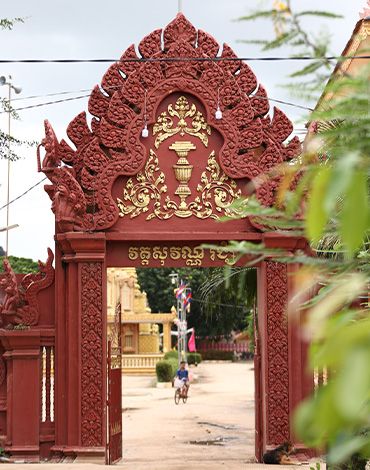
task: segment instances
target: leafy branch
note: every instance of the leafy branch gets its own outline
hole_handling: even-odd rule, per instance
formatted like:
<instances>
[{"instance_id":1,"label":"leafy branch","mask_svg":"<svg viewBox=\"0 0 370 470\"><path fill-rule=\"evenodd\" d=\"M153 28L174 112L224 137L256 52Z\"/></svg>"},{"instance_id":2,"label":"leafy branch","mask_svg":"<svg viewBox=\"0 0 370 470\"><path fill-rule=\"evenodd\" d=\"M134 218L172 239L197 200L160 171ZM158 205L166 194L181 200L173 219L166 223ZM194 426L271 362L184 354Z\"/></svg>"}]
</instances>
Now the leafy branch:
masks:
<instances>
[{"instance_id":1,"label":"leafy branch","mask_svg":"<svg viewBox=\"0 0 370 470\"><path fill-rule=\"evenodd\" d=\"M370 371L368 364L370 353L369 333L370 329L369 307L370 263L370 145L369 68L365 67L356 77L343 76L330 82L326 90L330 100L324 101L311 116L312 126L301 156L293 165L280 166L279 171L281 182L275 207L264 208L252 197L239 206L248 217L258 216L260 223L268 227L275 213L282 223L291 221L306 237L317 256L313 257L299 251L292 256L248 243L234 242L224 250L235 250L239 256L258 254L285 263L299 263L302 267L297 276L297 290L290 310L310 309L305 317L304 335L311 340L310 365L312 370L330 370L330 380L300 406L296 418L296 431L307 445L320 448L328 447L328 462L333 465L352 460L348 465L339 468L364 468L364 463L370 454L370 403L369 399ZM314 288L320 292L308 303L307 295ZM296 187L290 187L292 173L300 178ZM273 179L275 173L264 177Z\"/></svg>"},{"instance_id":2,"label":"leafy branch","mask_svg":"<svg viewBox=\"0 0 370 470\"><path fill-rule=\"evenodd\" d=\"M279 49L286 46L291 48L295 57L310 55L318 60L290 74L291 78L301 77L305 76L311 78L310 87L315 90L322 87L323 79L322 75L325 71L324 80L328 79L329 73L333 67L333 62L327 58L330 41L326 35L316 37L312 34L307 32L301 24L301 19L305 17L311 17L331 19L337 19L342 18L342 16L331 12L319 10L306 10L296 12L292 7L291 0L277 2L274 9L261 11L255 11L248 15L239 17L236 21L253 21L261 19L267 19L272 21L275 32L275 38L271 40L250 39L246 40L241 40L240 42L260 45L263 51ZM318 72L322 72L319 78Z\"/></svg>"},{"instance_id":3,"label":"leafy branch","mask_svg":"<svg viewBox=\"0 0 370 470\"><path fill-rule=\"evenodd\" d=\"M12 19L2 18L0 20L0 28L4 30L12 30L16 23L24 23L25 19L26 18L19 17L17 17Z\"/></svg>"},{"instance_id":4,"label":"leafy branch","mask_svg":"<svg viewBox=\"0 0 370 470\"><path fill-rule=\"evenodd\" d=\"M20 146L25 145L29 147L37 145L37 141L33 141L21 140L16 138L1 130L0 131L0 158L5 158L14 161L21 157L12 149L12 146ZM6 18L0 18L0 29L5 30L12 30L14 26L18 23L24 23L26 18L19 17L10 19ZM0 108L4 111L2 112L8 113L10 118L13 119L18 120L19 116L15 109L11 105L8 99L4 98L0 98Z\"/></svg>"}]
</instances>

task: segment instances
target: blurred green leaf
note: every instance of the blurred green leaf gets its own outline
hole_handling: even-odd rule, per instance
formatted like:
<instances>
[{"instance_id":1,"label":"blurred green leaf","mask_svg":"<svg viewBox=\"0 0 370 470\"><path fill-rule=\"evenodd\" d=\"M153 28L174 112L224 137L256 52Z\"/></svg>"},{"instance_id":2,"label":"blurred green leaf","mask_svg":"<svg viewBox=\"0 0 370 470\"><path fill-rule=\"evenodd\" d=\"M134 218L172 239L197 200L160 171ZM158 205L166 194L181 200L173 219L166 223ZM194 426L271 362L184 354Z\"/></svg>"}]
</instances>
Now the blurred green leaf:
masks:
<instances>
[{"instance_id":1,"label":"blurred green leaf","mask_svg":"<svg viewBox=\"0 0 370 470\"><path fill-rule=\"evenodd\" d=\"M264 45L268 43L270 41L264 40L247 40L243 39L241 40L237 40L238 43L250 44L259 45Z\"/></svg>"},{"instance_id":2,"label":"blurred green leaf","mask_svg":"<svg viewBox=\"0 0 370 470\"><path fill-rule=\"evenodd\" d=\"M339 196L343 196L351 180L354 171L359 162L360 158L358 153L354 152L352 153L348 153L345 158L342 158L333 168L333 172L328 187L324 201L325 209L329 214L334 210L337 204Z\"/></svg>"},{"instance_id":3,"label":"blurred green leaf","mask_svg":"<svg viewBox=\"0 0 370 470\"><path fill-rule=\"evenodd\" d=\"M282 34L274 40L266 43L263 47L262 50L264 51L278 48L285 44L286 44L298 35L299 33L295 31L290 31Z\"/></svg>"},{"instance_id":4,"label":"blurred green leaf","mask_svg":"<svg viewBox=\"0 0 370 470\"><path fill-rule=\"evenodd\" d=\"M293 78L300 76L311 74L315 72L320 68L323 67L324 63L321 59L320 61L312 62L312 63L297 71L289 75L292 79Z\"/></svg>"},{"instance_id":5,"label":"blurred green leaf","mask_svg":"<svg viewBox=\"0 0 370 470\"><path fill-rule=\"evenodd\" d=\"M335 369L343 362L349 351L357 348L360 343L366 344L369 340L370 323L369 319L362 319L358 318L358 312L344 310L337 316L331 317L326 325L326 333L324 342L321 341L314 344L310 351L311 367L327 367Z\"/></svg>"},{"instance_id":6,"label":"blurred green leaf","mask_svg":"<svg viewBox=\"0 0 370 470\"><path fill-rule=\"evenodd\" d=\"M249 21L261 18L268 18L275 17L281 13L276 10L266 10L264 11L257 11L249 15L239 17L234 21Z\"/></svg>"},{"instance_id":7,"label":"blurred green leaf","mask_svg":"<svg viewBox=\"0 0 370 470\"><path fill-rule=\"evenodd\" d=\"M344 196L344 200L340 218L340 232L344 243L352 255L357 250L358 250L362 244L365 236L365 232L369 229L369 212L368 187L367 174L363 171L356 171L353 175L349 186Z\"/></svg>"},{"instance_id":8,"label":"blurred green leaf","mask_svg":"<svg viewBox=\"0 0 370 470\"><path fill-rule=\"evenodd\" d=\"M335 396L337 406L343 416L349 420L357 420L361 412L361 410L370 397L370 374L364 373L370 365L370 350L364 346L363 347L351 348L346 355L336 378L337 384L337 390ZM370 342L370 330L368 336Z\"/></svg>"},{"instance_id":9,"label":"blurred green leaf","mask_svg":"<svg viewBox=\"0 0 370 470\"><path fill-rule=\"evenodd\" d=\"M330 182L330 179L332 175L332 168L328 166L326 167L320 167L312 181L311 194L308 202L308 206L306 216L306 229L309 239L315 241L319 240L328 219L328 215L323 204L327 188Z\"/></svg>"},{"instance_id":10,"label":"blurred green leaf","mask_svg":"<svg viewBox=\"0 0 370 470\"><path fill-rule=\"evenodd\" d=\"M332 464L338 464L349 459L352 455L358 453L364 447L368 440L365 436L350 436L346 439L339 440L337 443L331 445L329 450L328 457L328 462Z\"/></svg>"},{"instance_id":11,"label":"blurred green leaf","mask_svg":"<svg viewBox=\"0 0 370 470\"><path fill-rule=\"evenodd\" d=\"M330 12L326 11L314 10L306 10L308 11L303 11L298 13L295 15L296 17L307 16L318 16L330 18L336 19L335 18L339 19L344 17L342 16L344 15L340 15Z\"/></svg>"}]
</instances>

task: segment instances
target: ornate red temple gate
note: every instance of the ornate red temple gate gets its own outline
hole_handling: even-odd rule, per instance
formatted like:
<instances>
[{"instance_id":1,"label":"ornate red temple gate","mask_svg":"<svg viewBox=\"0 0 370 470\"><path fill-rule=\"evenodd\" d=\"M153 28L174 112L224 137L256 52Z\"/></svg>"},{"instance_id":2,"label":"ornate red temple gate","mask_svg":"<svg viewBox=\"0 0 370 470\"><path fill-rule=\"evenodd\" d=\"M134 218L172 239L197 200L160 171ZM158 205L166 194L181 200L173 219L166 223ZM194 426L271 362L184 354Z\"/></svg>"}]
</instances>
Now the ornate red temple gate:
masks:
<instances>
[{"instance_id":1,"label":"ornate red temple gate","mask_svg":"<svg viewBox=\"0 0 370 470\"><path fill-rule=\"evenodd\" d=\"M305 247L304 240L265 231L253 219L245 218L219 223L219 217L239 215L232 203L251 192L251 181L278 164L291 159L299 153L300 147L297 137L286 143L294 127L285 114L275 108L270 118L267 94L247 64L241 62L227 45L220 46L210 35L193 27L180 13L164 30L158 29L143 39L138 48L141 58L152 60L139 61L134 46L130 46L119 61L110 67L89 98L89 111L93 116L89 128L85 113L79 114L68 126L67 133L75 148L63 140L59 142L49 123L45 122L44 156L38 155L39 170L46 174L51 183L45 187L51 199L56 222L53 340L55 335L54 373L55 381L53 426L50 434L52 442L44 453L63 456L104 456L107 439L106 399L107 395L106 268L115 266L154 267L210 267L236 263L234 256L217 248L205 249L201 244L208 243L222 246L230 240L245 240L285 249L288 254ZM293 273L297 267L264 260L254 264L258 271L258 350L256 357L256 455L259 460L265 448L289 439L295 440L291 429L292 411L312 387L312 378L305 376L306 346L298 335L299 326L286 318L286 307L293 292ZM17 413L9 413L13 397L11 364L7 371L8 393L1 392L5 403L1 416L8 421L8 428L3 432L8 451L27 456L40 454L40 431L30 421L16 443L11 436L25 423ZM265 206L273 205L278 178L262 180L254 192ZM39 321L29 324L29 345L33 331L44 331L45 325ZM0 333L1 341L7 352L12 349L5 333ZM25 384L15 384L17 394Z\"/></svg>"}]
</instances>

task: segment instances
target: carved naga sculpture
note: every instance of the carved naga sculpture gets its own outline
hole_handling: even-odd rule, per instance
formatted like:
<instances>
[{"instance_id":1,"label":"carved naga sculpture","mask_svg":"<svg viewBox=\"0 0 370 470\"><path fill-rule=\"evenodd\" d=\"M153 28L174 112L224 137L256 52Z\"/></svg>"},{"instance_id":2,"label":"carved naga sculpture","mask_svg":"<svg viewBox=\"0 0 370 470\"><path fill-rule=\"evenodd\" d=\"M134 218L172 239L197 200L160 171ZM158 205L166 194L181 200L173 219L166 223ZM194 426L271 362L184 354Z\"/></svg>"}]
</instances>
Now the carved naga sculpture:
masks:
<instances>
[{"instance_id":1,"label":"carved naga sculpture","mask_svg":"<svg viewBox=\"0 0 370 470\"><path fill-rule=\"evenodd\" d=\"M61 166L61 160L58 154L59 144L55 134L49 122L45 119L45 137L37 149L38 171L44 172L52 184L50 185L45 185L45 189L52 201L52 209L56 218L56 223L60 231L70 231L80 228L82 215L86 212L86 202L84 194L80 186L74 177L75 173L74 169L65 166ZM45 157L41 163L40 148L42 145L45 150Z\"/></svg>"},{"instance_id":2,"label":"carved naga sculpture","mask_svg":"<svg viewBox=\"0 0 370 470\"><path fill-rule=\"evenodd\" d=\"M22 301L22 298L18 289L17 279L13 270L12 269L8 260L4 258L3 263L5 278L0 281L0 285L1 289L5 292L5 297L2 305L0 305L0 323L3 324L5 316L15 316L18 308Z\"/></svg>"},{"instance_id":3,"label":"carved naga sculpture","mask_svg":"<svg viewBox=\"0 0 370 470\"><path fill-rule=\"evenodd\" d=\"M5 291L5 297L2 304L0 304L0 321L1 325L8 328L12 326L21 324L27 326L33 326L37 324L39 319L40 310L37 296L40 291L50 286L54 280L54 269L52 265L54 258L52 250L48 247L48 257L46 263L38 261L39 272L25 275L18 285L16 276L7 259L3 261L5 277L0 283L1 288Z\"/></svg>"}]
</instances>

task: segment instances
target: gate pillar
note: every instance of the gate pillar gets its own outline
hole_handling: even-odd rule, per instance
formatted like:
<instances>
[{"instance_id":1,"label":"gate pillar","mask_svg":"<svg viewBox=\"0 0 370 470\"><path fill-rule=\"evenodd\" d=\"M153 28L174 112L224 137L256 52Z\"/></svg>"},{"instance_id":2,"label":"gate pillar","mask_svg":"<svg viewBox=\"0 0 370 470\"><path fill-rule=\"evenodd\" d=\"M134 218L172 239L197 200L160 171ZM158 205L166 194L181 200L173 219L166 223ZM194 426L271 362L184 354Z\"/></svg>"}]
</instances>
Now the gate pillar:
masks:
<instances>
[{"instance_id":1,"label":"gate pillar","mask_svg":"<svg viewBox=\"0 0 370 470\"><path fill-rule=\"evenodd\" d=\"M11 452L12 456L25 458L29 461L38 461L40 449L39 444L41 387L40 382L40 330L21 330L11 331L2 329L0 333L1 342L5 350L3 355L7 362L7 382L8 396L7 411L7 425L5 450Z\"/></svg>"},{"instance_id":2,"label":"gate pillar","mask_svg":"<svg viewBox=\"0 0 370 470\"><path fill-rule=\"evenodd\" d=\"M53 449L55 453L80 457L89 456L104 457L106 441L106 279L105 252L105 235L98 233L66 233L57 236L56 265L60 267L56 271L56 386L55 401L56 443Z\"/></svg>"},{"instance_id":3,"label":"gate pillar","mask_svg":"<svg viewBox=\"0 0 370 470\"><path fill-rule=\"evenodd\" d=\"M259 425L256 431L256 457L260 461L266 448L278 445L288 440L294 442L296 449L304 453L310 454L309 450L296 440L292 428L293 413L296 407L313 389L313 377L307 373L306 360L308 346L300 334L300 315L297 311L295 318L287 318L287 306L294 293L294 273L299 267L295 264L287 264L270 261L263 261L258 269L258 329L260 364L260 380L256 389L261 396L256 396L256 404L259 404ZM266 234L265 241L266 246L271 247L287 248L293 251L301 240L280 237L271 234L272 241Z\"/></svg>"}]
</instances>

